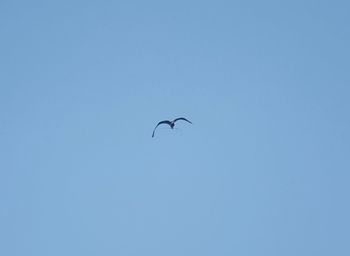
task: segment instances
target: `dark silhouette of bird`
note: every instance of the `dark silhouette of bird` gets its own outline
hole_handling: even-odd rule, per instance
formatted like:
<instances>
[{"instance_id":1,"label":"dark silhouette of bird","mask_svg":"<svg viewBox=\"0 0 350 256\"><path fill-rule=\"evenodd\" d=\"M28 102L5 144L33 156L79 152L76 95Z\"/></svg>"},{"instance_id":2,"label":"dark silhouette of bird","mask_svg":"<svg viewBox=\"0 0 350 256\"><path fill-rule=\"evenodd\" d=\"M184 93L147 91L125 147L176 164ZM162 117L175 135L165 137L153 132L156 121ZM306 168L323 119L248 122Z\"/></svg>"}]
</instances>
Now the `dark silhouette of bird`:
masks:
<instances>
[{"instance_id":1,"label":"dark silhouette of bird","mask_svg":"<svg viewBox=\"0 0 350 256\"><path fill-rule=\"evenodd\" d=\"M175 121L176 122L180 120L186 121L187 122L191 124L192 124L192 122L183 117L178 117L180 118L177 118L172 121L168 120L160 121L156 126L153 131L152 136L153 137L154 137L155 131L158 126L162 124L166 124L170 126L172 130L173 129L175 125Z\"/></svg>"}]
</instances>

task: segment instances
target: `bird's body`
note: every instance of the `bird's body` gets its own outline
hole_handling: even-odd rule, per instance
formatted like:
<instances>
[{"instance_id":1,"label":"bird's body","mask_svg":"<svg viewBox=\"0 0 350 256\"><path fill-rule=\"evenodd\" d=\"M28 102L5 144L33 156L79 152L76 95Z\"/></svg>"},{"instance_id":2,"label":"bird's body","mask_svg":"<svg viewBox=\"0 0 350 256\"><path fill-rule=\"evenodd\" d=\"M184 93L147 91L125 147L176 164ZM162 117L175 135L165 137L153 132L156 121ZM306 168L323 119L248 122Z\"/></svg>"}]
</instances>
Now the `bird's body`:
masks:
<instances>
[{"instance_id":1,"label":"bird's body","mask_svg":"<svg viewBox=\"0 0 350 256\"><path fill-rule=\"evenodd\" d=\"M181 117L179 118L177 118L171 121L169 120L160 121L156 126L153 131L152 136L153 137L154 137L155 131L158 126L162 124L166 124L170 126L171 129L174 129L175 123L176 122L179 120L182 120L192 124L193 123L185 118Z\"/></svg>"}]
</instances>

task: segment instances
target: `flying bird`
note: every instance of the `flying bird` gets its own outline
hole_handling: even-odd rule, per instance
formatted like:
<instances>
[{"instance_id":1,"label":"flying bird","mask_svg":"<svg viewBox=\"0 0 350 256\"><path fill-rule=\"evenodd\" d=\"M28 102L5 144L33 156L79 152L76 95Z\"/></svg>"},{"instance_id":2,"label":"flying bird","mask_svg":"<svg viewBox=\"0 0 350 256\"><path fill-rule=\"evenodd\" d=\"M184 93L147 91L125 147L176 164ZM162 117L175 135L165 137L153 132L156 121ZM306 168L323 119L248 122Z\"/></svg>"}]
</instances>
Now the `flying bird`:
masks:
<instances>
[{"instance_id":1,"label":"flying bird","mask_svg":"<svg viewBox=\"0 0 350 256\"><path fill-rule=\"evenodd\" d=\"M172 130L173 129L175 125L175 121L176 122L180 120L182 120L192 124L192 122L183 117L178 117L180 118L177 118L172 121L168 120L160 121L156 126L153 131L152 136L153 137L154 137L155 131L158 126L162 124L166 124L170 126Z\"/></svg>"}]
</instances>

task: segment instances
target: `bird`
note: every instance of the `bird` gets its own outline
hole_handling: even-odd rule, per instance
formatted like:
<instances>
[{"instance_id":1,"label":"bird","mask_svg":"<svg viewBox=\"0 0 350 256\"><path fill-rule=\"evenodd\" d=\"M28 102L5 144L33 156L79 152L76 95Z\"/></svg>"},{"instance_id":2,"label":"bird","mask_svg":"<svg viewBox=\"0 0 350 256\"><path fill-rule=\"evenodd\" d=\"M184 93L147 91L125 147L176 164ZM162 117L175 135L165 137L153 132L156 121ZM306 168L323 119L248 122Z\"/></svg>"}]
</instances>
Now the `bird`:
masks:
<instances>
[{"instance_id":1,"label":"bird","mask_svg":"<svg viewBox=\"0 0 350 256\"><path fill-rule=\"evenodd\" d=\"M171 121L169 120L164 120L159 122L154 129L152 135L152 137L154 137L155 131L158 126L162 124L166 124L170 126L172 130L173 129L175 125L175 121L176 122L180 120L186 121L187 122L191 124L193 123L187 119L183 117L178 117L180 118L177 118Z\"/></svg>"}]
</instances>

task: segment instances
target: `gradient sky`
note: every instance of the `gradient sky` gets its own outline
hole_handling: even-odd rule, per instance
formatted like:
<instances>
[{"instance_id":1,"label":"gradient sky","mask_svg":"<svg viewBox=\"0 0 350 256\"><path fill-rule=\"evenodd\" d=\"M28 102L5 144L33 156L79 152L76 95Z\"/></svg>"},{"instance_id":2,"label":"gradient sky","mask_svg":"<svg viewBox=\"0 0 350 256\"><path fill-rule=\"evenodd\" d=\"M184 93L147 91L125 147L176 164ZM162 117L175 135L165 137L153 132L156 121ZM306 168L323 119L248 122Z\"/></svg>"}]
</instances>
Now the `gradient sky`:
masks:
<instances>
[{"instance_id":1,"label":"gradient sky","mask_svg":"<svg viewBox=\"0 0 350 256\"><path fill-rule=\"evenodd\" d=\"M350 255L350 46L350 5L348 1L69 1L15 1L1 0L0 8L0 256L141 255L149 256L224 255L310 256ZM150 137L157 121L183 116L193 121L193 125L179 122L177 128L159 127L154 139Z\"/></svg>"}]
</instances>

